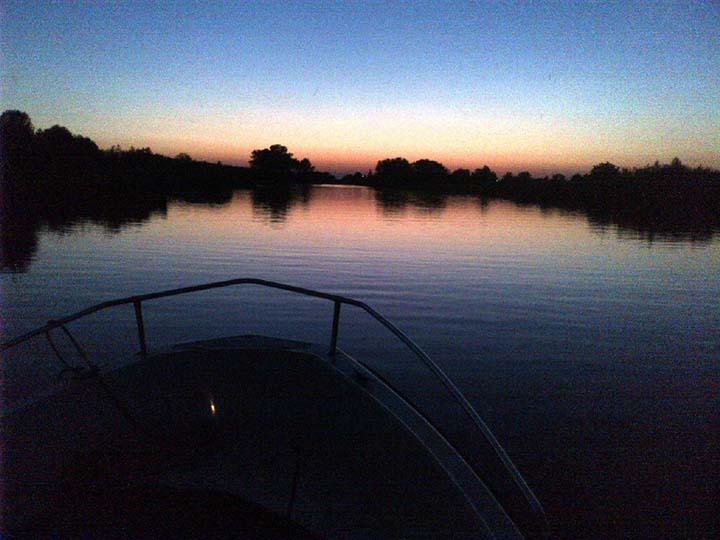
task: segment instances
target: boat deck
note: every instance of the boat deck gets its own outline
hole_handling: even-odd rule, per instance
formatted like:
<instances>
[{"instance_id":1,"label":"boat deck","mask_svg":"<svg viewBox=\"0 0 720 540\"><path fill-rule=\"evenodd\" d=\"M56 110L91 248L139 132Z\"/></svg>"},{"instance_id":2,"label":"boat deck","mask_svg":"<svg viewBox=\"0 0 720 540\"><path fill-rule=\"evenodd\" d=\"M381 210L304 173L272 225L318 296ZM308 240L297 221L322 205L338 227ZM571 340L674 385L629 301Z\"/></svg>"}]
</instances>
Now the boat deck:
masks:
<instances>
[{"instance_id":1,"label":"boat deck","mask_svg":"<svg viewBox=\"0 0 720 540\"><path fill-rule=\"evenodd\" d=\"M214 499L223 507L235 497L236 505L256 505L278 518L292 538L297 533L329 538L491 538L488 528L427 448L389 411L361 387L369 381L353 376L348 359L343 357L336 368L324 350L307 343L254 336L242 336L179 345L173 350L153 354L127 368L96 378L70 384L66 392L33 405L21 416L9 418L6 424L9 507L12 529L30 533L29 527L54 528L55 517L46 514L44 523L35 519L45 508L66 507L71 498L83 514L92 511L103 524L126 505L99 504L125 494L165 493L186 501L205 500L210 513L217 511ZM167 521L170 505L148 507L155 524ZM517 535L509 526L505 538Z\"/></svg>"}]
</instances>

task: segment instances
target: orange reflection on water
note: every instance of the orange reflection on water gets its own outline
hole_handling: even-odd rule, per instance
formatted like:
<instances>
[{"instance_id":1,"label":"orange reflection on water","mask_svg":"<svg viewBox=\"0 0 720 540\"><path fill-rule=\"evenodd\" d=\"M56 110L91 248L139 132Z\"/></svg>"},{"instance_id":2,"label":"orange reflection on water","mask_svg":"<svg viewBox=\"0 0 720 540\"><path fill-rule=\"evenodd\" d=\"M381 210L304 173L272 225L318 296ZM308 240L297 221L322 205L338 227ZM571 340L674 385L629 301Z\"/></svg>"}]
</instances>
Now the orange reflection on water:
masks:
<instances>
[{"instance_id":1,"label":"orange reflection on water","mask_svg":"<svg viewBox=\"0 0 720 540\"><path fill-rule=\"evenodd\" d=\"M209 208L204 205L179 204L169 209L167 222L172 224L171 234L179 245L202 245L210 252L229 252L235 247L244 251L296 253L300 256L338 256L351 254L356 257L392 256L402 258L437 258L452 254L466 257L513 254L558 256L560 252L571 257L575 246L587 242L589 231L586 221L557 210L541 210L536 207L521 208L508 201L483 201L477 197L403 193L381 194L369 188L345 186L318 186L305 188L263 193L239 190L227 204Z\"/></svg>"}]
</instances>

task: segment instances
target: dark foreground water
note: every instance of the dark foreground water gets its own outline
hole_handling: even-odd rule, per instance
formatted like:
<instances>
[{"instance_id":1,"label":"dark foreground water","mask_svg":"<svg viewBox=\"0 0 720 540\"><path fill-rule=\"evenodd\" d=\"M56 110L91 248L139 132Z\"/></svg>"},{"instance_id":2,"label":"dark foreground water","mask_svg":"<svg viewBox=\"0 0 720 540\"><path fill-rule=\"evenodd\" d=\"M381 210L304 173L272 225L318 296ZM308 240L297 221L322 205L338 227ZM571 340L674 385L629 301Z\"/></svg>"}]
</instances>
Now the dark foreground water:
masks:
<instances>
[{"instance_id":1,"label":"dark foreground water","mask_svg":"<svg viewBox=\"0 0 720 540\"><path fill-rule=\"evenodd\" d=\"M496 434L545 507L555 532L562 538L663 538L708 539L720 536L717 505L720 477L720 240L717 235L694 240L682 235L656 235L591 222L583 215L468 197L381 195L364 188L326 186L280 195L244 192L214 203L173 202L126 219L121 217L47 225L4 243L15 259L2 274L2 333L9 338L57 317L110 298L236 277L259 277L351 296L369 303L403 329L455 379ZM329 340L332 305L249 286L148 303L145 315L151 347L219 335L262 333L319 341ZM346 309L341 318L340 347L382 369L437 410L453 416L446 398L425 383L427 376L381 327L362 315ZM79 322L72 327L98 363L108 368L122 364L137 348L131 309L122 308ZM34 359L48 348L37 342L3 358L3 389L8 407L44 388L58 370L57 364Z\"/></svg>"}]
</instances>

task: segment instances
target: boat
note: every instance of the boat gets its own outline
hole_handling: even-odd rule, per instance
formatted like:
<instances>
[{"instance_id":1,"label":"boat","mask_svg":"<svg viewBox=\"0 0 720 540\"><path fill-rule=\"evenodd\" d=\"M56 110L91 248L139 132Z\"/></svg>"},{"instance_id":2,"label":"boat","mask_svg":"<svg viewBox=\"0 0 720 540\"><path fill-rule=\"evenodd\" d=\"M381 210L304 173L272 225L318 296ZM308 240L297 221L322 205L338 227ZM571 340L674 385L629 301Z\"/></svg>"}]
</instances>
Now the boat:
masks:
<instances>
[{"instance_id":1,"label":"boat","mask_svg":"<svg viewBox=\"0 0 720 540\"><path fill-rule=\"evenodd\" d=\"M547 539L550 531L541 505L485 423L446 373L401 330L364 302L333 294L256 278L240 278L107 301L59 319L0 345L2 352L34 339L46 339L56 358L63 383L58 390L4 411L2 425L3 456L3 538L428 538ZM162 350L148 350L142 306L157 299L217 288L253 285L324 299L334 304L329 345L267 336L243 334L179 343ZM382 324L426 366L473 426L461 441L379 372L337 347L342 306L360 308ZM130 364L107 372L99 370L67 324L97 312L127 305L134 306L139 352ZM61 338L69 341L80 362L71 361L56 343Z\"/></svg>"}]
</instances>

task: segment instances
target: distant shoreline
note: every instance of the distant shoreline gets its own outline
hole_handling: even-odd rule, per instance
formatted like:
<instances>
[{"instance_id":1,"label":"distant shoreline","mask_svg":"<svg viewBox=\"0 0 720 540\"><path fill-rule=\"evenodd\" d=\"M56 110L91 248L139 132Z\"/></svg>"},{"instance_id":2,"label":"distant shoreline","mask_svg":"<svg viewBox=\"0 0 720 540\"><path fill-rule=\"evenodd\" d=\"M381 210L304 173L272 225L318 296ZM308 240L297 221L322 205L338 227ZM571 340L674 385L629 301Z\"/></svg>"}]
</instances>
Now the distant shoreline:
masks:
<instances>
[{"instance_id":1,"label":"distant shoreline","mask_svg":"<svg viewBox=\"0 0 720 540\"><path fill-rule=\"evenodd\" d=\"M669 164L655 164L633 169L621 168L609 162L597 164L586 174L567 178L561 174L535 179L529 172L507 173L500 177L488 167L450 171L437 161L423 159L411 163L402 157L380 160L372 172L347 175L339 179L328 173L317 171L307 158L297 159L282 144L254 150L248 167L196 161L184 152L173 158L153 153L149 148L122 149L116 146L103 151L89 138L74 134L62 126L36 130L27 113L9 110L0 115L0 146L3 206L30 209L42 214L49 212L63 213L65 208L97 207L119 199L140 201L185 192L204 193L222 198L223 194L238 188L266 190L285 189L292 185L331 184L367 186L380 191L407 190L444 195L456 193L511 200L519 203L581 210L628 221L686 223L716 227L720 213L720 170L700 167L689 168L676 158Z\"/></svg>"}]
</instances>

